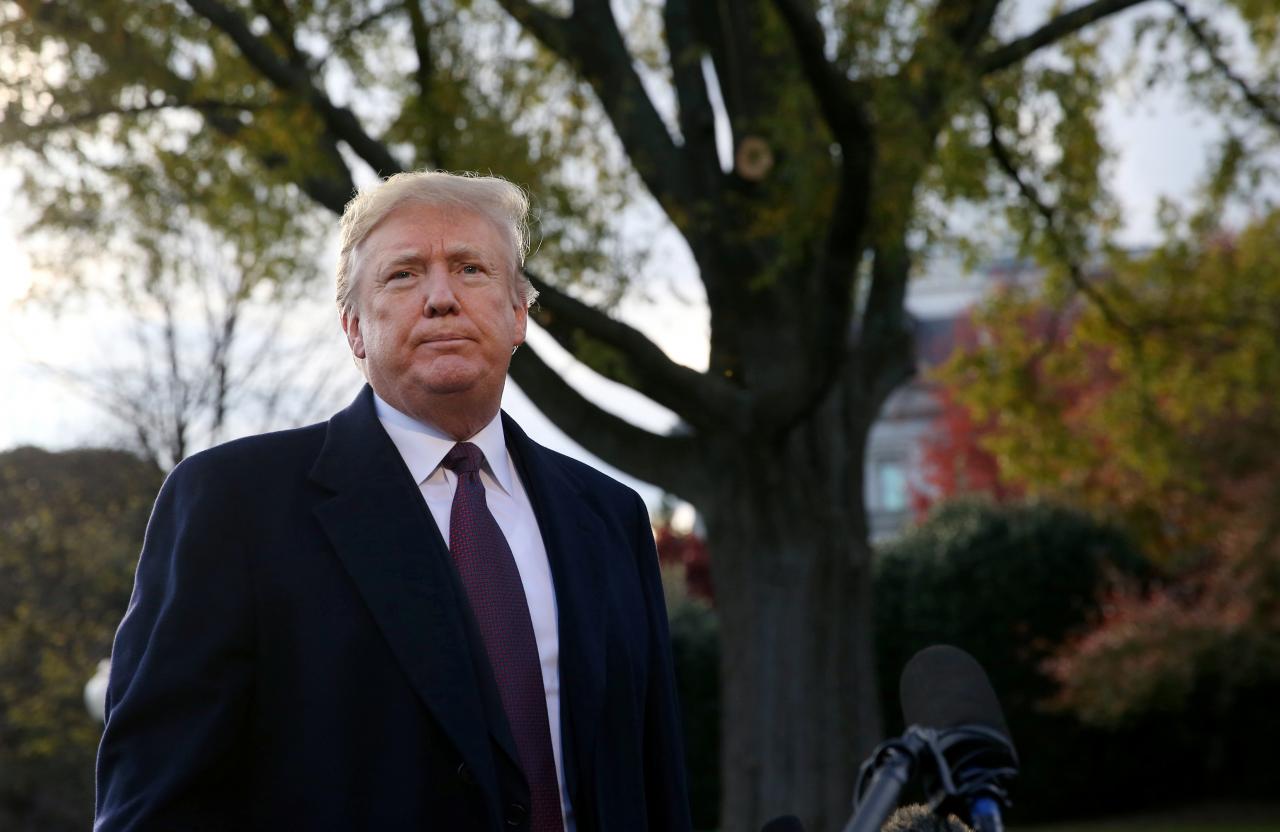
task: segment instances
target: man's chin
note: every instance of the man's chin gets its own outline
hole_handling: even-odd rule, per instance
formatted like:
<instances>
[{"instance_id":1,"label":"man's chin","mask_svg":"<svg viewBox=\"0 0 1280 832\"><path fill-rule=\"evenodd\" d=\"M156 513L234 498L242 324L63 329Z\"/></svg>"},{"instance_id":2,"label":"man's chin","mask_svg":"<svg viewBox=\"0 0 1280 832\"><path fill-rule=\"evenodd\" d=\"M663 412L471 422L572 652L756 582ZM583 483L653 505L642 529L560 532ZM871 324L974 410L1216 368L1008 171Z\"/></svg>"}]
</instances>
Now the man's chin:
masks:
<instances>
[{"instance_id":1,"label":"man's chin","mask_svg":"<svg viewBox=\"0 0 1280 832\"><path fill-rule=\"evenodd\" d=\"M482 375L470 368L460 367L442 371L438 370L415 378L416 386L424 393L430 396L461 396L473 393L483 394Z\"/></svg>"}]
</instances>

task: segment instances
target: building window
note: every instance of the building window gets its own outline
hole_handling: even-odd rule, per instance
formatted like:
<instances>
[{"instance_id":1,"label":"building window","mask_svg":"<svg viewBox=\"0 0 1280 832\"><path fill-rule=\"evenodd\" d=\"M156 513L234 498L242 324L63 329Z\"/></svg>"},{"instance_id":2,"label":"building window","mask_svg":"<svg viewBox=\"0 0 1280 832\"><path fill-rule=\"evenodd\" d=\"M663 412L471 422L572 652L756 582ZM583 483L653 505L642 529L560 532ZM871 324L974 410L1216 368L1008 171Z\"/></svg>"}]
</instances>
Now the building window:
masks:
<instances>
[{"instance_id":1,"label":"building window","mask_svg":"<svg viewBox=\"0 0 1280 832\"><path fill-rule=\"evenodd\" d=\"M882 461L876 464L876 478L880 509L889 512L896 512L905 511L908 506L908 491L905 465L897 461Z\"/></svg>"}]
</instances>

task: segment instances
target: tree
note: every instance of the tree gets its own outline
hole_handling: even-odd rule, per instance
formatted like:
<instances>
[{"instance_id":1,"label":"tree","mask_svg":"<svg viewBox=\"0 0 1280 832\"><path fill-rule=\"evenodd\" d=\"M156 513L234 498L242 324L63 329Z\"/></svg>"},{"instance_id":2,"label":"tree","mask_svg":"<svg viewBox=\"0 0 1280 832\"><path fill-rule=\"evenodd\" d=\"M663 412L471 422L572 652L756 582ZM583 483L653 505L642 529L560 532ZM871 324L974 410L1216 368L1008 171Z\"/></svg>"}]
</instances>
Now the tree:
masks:
<instances>
[{"instance_id":1,"label":"tree","mask_svg":"<svg viewBox=\"0 0 1280 832\"><path fill-rule=\"evenodd\" d=\"M1280 381L1280 351L1273 334L1280 321L1280 213L1272 210L1238 233L1226 234L1199 215L1170 228L1169 241L1152 252L1115 258L1109 272L1092 287L1107 302L1047 311L1044 297L1004 297L981 316L986 342L962 354L943 373L958 399L992 424L981 441L999 462L1000 474L1039 495L1068 500L1125 525L1162 564L1164 580L1153 588L1123 584L1108 595L1094 626L1058 647L1049 665L1061 688L1054 699L1092 724L1121 727L1156 712L1192 713L1212 724L1214 737L1256 738L1260 731L1249 719L1259 701L1271 701L1280 678L1275 669L1280 650L1280 469L1272 452L1280 438L1280 413L1270 393ZM1061 312L1060 348L1048 354L1025 335L1028 317L1048 312ZM1210 770L1238 776L1244 756L1209 749Z\"/></svg>"},{"instance_id":2,"label":"tree","mask_svg":"<svg viewBox=\"0 0 1280 832\"><path fill-rule=\"evenodd\" d=\"M1280 213L1271 213L1234 237L1188 229L1150 253L1117 256L1093 289L1107 297L1107 308L1087 302L1057 306L1054 299L1014 291L995 299L976 319L983 334L977 345L958 354L940 374L943 383L977 420L990 422L981 446L995 456L1001 476L1036 493L1072 502L1124 525L1172 570L1214 546L1222 520L1206 507L1243 507L1248 501L1232 496L1238 485L1270 471L1268 448L1280 426L1267 392L1280 378L1280 355L1270 334L1280 320L1280 267L1274 247L1280 236ZM1048 350L1027 321L1055 318L1057 348Z\"/></svg>"},{"instance_id":3,"label":"tree","mask_svg":"<svg viewBox=\"0 0 1280 832\"><path fill-rule=\"evenodd\" d=\"M543 208L544 246L530 267L541 296L536 322L589 366L677 413L681 426L666 436L647 432L600 408L551 371L534 349L520 349L511 368L516 382L553 421L601 458L692 502L706 519L723 638L723 825L729 829L756 828L768 816L795 811L810 829L836 828L845 817L856 764L881 736L870 634L872 591L861 473L867 432L885 398L913 372L911 333L903 306L907 281L924 245L950 235L943 209L960 201L1001 208L1032 249L1077 251L1107 231L1114 212L1102 180L1107 153L1097 126L1102 97L1114 75L1101 59L1099 22L1144 0L1087 0L1020 30L1003 0L665 2L412 2L356 0L191 0L169 3L10 0L6 5L3 138L44 163L26 166L36 204L94 207L69 172L88 162L117 189L116 156L132 157L183 189L194 205L227 180L298 195L337 213L359 177L421 166L494 169L530 186ZM613 217L627 204L659 212L687 244L710 306L711 332L705 372L674 363L644 333L605 312L620 275L642 255ZM1200 88L1226 91L1205 103L1227 110L1256 89L1224 61L1161 65ZM1230 55L1202 20L1158 13L1142 33L1182 33L1198 54ZM1263 78L1275 74L1274 13L1243 0L1234 8L1253 34ZM226 203L210 200L200 219L220 228Z\"/></svg>"},{"instance_id":4,"label":"tree","mask_svg":"<svg viewBox=\"0 0 1280 832\"><path fill-rule=\"evenodd\" d=\"M121 425L122 443L166 472L189 454L250 428L265 430L311 420L332 411L333 361L326 361L306 296L307 282L278 277L306 260L296 252L276 252L258 246L252 263L238 262L237 248L221 241L213 230L189 219L180 204L168 206L168 226L157 236L154 228L137 228L138 237L114 274L83 275L84 288L76 300L56 302L60 312L77 301L102 313L104 309L116 310L123 321L119 337L94 356L73 367L45 364L41 367L83 393ZM123 235L117 225L116 246L123 248Z\"/></svg>"},{"instance_id":5,"label":"tree","mask_svg":"<svg viewBox=\"0 0 1280 832\"><path fill-rule=\"evenodd\" d=\"M995 427L995 418L989 415L981 421L958 399L958 391L938 383L932 391L940 407L929 432L922 440L921 486L912 490L911 503L917 518L923 518L938 504L965 496L984 495L1002 503L1022 496L1022 489L1001 476L999 463L984 444ZM975 329L966 315L956 326L956 349L974 349L977 345Z\"/></svg>"},{"instance_id":6,"label":"tree","mask_svg":"<svg viewBox=\"0 0 1280 832\"><path fill-rule=\"evenodd\" d=\"M109 653L115 625L126 608L146 517L159 482L159 472L145 461L120 451L82 450L53 453L33 448L20 448L0 454L0 827L15 830L70 830L86 828L93 815L93 766L100 729L85 708L83 690L99 661Z\"/></svg>"}]
</instances>

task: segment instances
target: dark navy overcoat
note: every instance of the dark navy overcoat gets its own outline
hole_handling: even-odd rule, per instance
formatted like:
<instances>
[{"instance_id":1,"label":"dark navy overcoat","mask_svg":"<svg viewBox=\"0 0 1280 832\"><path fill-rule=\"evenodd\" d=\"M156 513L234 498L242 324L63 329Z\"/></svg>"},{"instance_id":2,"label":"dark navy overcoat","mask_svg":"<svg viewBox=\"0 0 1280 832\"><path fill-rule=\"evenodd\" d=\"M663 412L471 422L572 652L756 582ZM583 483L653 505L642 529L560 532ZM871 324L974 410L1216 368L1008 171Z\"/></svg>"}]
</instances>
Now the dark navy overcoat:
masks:
<instances>
[{"instance_id":1,"label":"dark navy overcoat","mask_svg":"<svg viewBox=\"0 0 1280 832\"><path fill-rule=\"evenodd\" d=\"M115 640L107 702L107 720L98 758L96 830L516 830L527 827L528 788L516 762L515 748L474 623L443 540L414 481L376 417L369 387L327 423L234 441L188 458L174 469L159 494L146 535L130 603ZM504 413L507 444L534 507L554 578L559 628L562 718L566 780L580 832L689 829L684 767L663 598L648 514L635 492L591 468L532 442Z\"/></svg>"}]
</instances>

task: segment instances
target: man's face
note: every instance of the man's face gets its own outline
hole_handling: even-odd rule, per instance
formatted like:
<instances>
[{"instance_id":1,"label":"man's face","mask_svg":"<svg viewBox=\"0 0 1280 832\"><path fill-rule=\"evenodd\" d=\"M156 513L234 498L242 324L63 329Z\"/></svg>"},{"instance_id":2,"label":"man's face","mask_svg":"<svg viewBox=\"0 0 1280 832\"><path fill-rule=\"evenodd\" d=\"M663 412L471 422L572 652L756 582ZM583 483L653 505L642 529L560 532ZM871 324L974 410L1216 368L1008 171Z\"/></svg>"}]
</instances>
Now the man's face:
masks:
<instances>
[{"instance_id":1,"label":"man's face","mask_svg":"<svg viewBox=\"0 0 1280 832\"><path fill-rule=\"evenodd\" d=\"M365 372L375 391L396 408L422 419L435 408L455 403L470 408L498 407L512 351L525 339L527 310L515 295L512 246L506 237L487 217L465 209L409 203L392 210L356 248L353 267L355 305L341 320L354 356L365 360Z\"/></svg>"}]
</instances>

